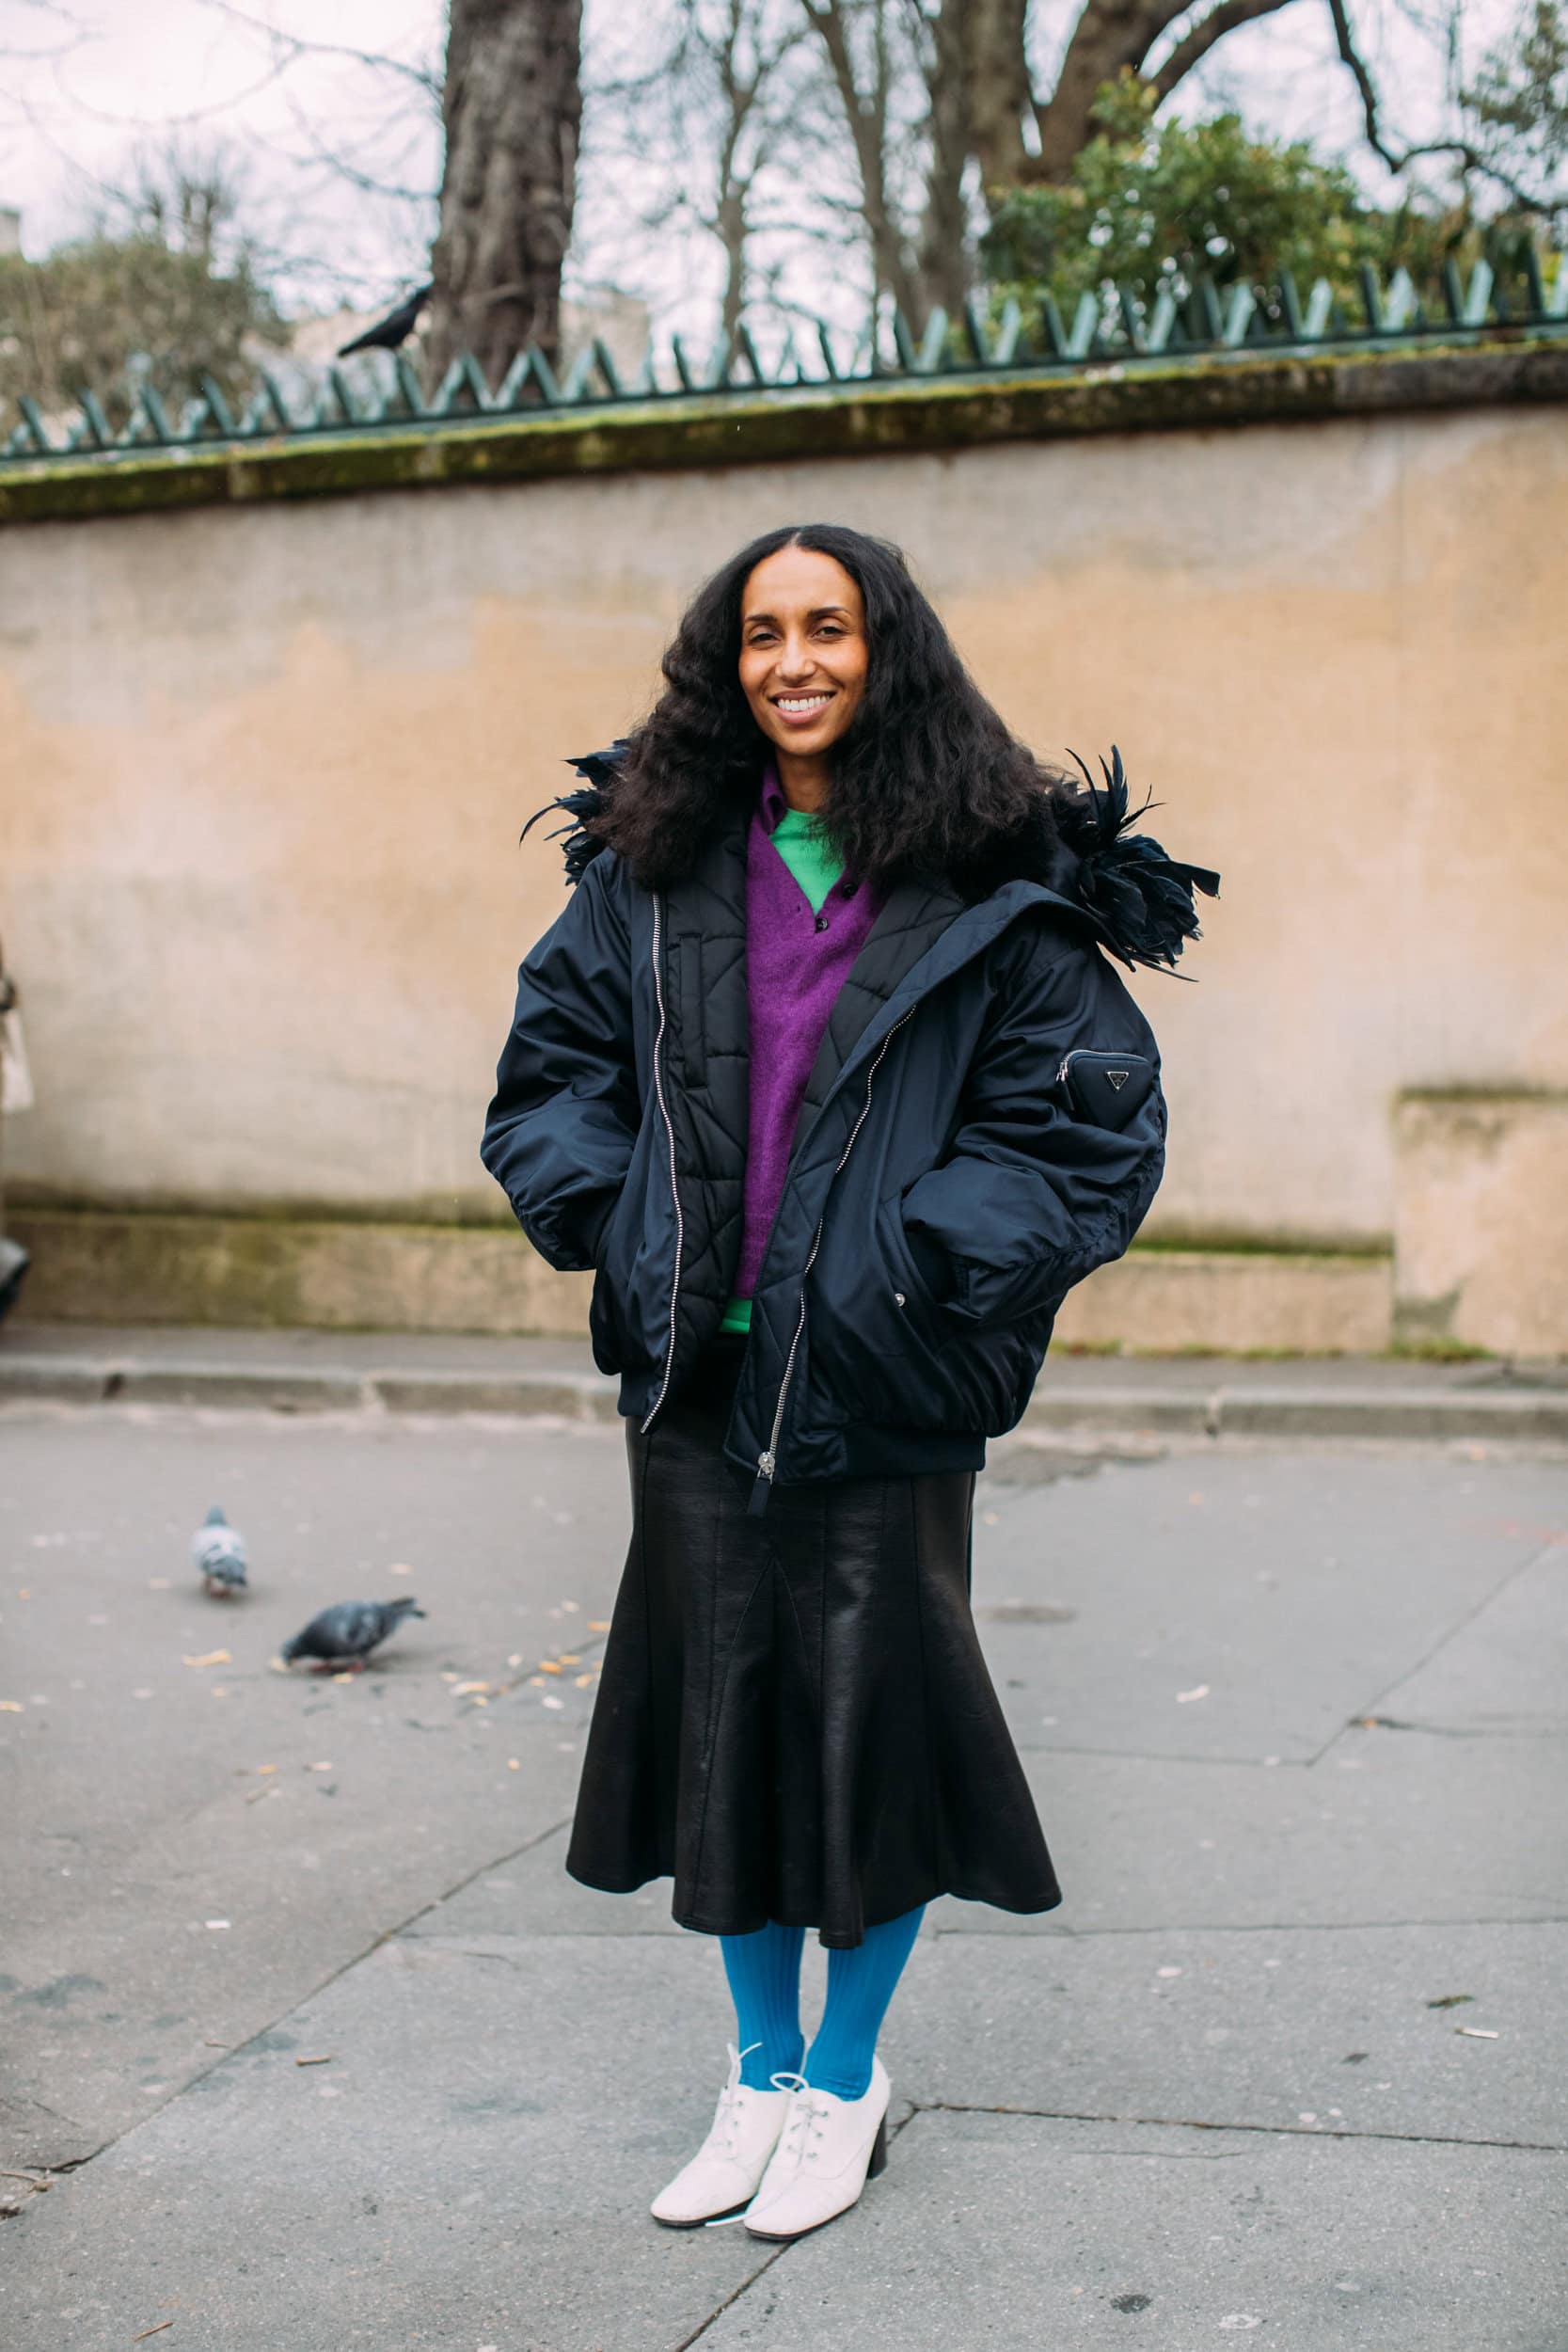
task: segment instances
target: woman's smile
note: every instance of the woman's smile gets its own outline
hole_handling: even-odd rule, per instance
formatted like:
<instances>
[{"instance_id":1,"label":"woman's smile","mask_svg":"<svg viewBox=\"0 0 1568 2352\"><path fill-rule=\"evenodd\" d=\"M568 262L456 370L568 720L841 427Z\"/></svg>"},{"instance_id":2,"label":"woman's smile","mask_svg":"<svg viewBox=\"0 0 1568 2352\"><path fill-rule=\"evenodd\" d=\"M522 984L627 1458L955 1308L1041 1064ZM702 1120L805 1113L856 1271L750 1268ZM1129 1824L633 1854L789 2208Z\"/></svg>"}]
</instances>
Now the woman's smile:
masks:
<instances>
[{"instance_id":1,"label":"woman's smile","mask_svg":"<svg viewBox=\"0 0 1568 2352\"><path fill-rule=\"evenodd\" d=\"M796 694L779 694L770 698L780 716L791 726L807 727L823 712L834 698L834 690L820 690L809 693Z\"/></svg>"}]
</instances>

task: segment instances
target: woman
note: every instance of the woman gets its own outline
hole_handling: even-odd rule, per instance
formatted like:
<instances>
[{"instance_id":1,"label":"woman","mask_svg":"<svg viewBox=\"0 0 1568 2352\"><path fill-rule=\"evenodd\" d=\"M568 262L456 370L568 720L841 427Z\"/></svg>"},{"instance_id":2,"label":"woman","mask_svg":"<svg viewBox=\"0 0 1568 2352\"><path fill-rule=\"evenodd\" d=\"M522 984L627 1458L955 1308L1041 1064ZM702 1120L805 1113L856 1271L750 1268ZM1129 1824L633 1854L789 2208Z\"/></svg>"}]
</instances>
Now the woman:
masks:
<instances>
[{"instance_id":1,"label":"woman","mask_svg":"<svg viewBox=\"0 0 1568 2352\"><path fill-rule=\"evenodd\" d=\"M889 2083L874 2043L927 1903L943 1892L1026 1913L1061 1899L1029 1791L979 1652L969 1606L972 1500L987 1440L1021 1419L1068 1287L1126 1248L1158 1185L1165 1128L1153 1035L1102 953L1167 965L1196 929L1191 890L1218 881L1132 838L1118 758L1101 792L1045 772L979 694L897 550L836 525L778 530L743 549L697 594L664 660L664 695L629 739L578 765L588 784L566 799L571 903L526 961L482 1149L531 1240L554 1267L596 1270L590 1319L596 1363L622 1380L634 1527L605 1658L566 1867L587 1885L623 1892L672 1874L675 1920L720 1938L738 2025L711 2134L651 2209L677 2228L740 2211L757 2237L790 2239L847 2210L883 2164ZM799 1965L808 1925L830 1951L826 2012L808 2054L798 2023Z\"/></svg>"}]
</instances>

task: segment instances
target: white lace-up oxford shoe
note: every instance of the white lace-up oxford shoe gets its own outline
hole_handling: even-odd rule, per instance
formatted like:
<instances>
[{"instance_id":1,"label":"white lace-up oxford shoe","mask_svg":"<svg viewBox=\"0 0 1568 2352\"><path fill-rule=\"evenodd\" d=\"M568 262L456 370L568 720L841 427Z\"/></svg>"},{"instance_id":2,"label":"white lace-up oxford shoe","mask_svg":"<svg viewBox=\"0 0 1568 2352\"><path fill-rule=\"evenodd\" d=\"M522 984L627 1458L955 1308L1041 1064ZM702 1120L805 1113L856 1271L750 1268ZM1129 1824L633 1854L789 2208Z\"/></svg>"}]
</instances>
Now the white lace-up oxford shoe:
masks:
<instances>
[{"instance_id":1,"label":"white lace-up oxford shoe","mask_svg":"<svg viewBox=\"0 0 1568 2352\"><path fill-rule=\"evenodd\" d=\"M857 2202L867 2178L877 2178L886 2164L886 2116L891 2095L890 2080L879 2059L874 2059L870 2087L859 2100L847 2100L808 2085L800 2075L775 2075L772 2080L790 2091L789 2108L777 2145L744 2220L749 2234L770 2241L787 2241L820 2227Z\"/></svg>"},{"instance_id":2,"label":"white lace-up oxford shoe","mask_svg":"<svg viewBox=\"0 0 1568 2352\"><path fill-rule=\"evenodd\" d=\"M783 2130L791 2100L787 2087L758 2090L740 2082L741 2055L729 2044L730 2070L709 2133L696 2155L661 2192L650 2208L654 2218L667 2227L689 2229L741 2211L754 2195Z\"/></svg>"}]
</instances>

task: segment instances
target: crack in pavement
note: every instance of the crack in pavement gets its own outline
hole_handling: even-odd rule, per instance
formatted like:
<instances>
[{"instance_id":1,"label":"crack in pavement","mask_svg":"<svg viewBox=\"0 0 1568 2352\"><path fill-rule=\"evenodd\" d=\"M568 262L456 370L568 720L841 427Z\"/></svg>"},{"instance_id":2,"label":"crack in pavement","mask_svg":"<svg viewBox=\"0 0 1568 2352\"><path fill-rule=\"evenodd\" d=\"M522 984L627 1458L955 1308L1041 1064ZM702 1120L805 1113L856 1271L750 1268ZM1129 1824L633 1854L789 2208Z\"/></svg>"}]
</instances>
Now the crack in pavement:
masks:
<instances>
[{"instance_id":1,"label":"crack in pavement","mask_svg":"<svg viewBox=\"0 0 1568 2352\"><path fill-rule=\"evenodd\" d=\"M998 2117L1221 2133L1228 2132L1271 2137L1296 2137L1307 2140L1364 2140L1407 2144L1496 2149L1527 2153L1562 2154L1568 2142L1538 2143L1491 2137L1356 2129L1342 2125L1330 2127L1295 2124L1216 2121L1184 2117L1053 2110L948 2101L913 2102L913 2113L987 2114Z\"/></svg>"},{"instance_id":2,"label":"crack in pavement","mask_svg":"<svg viewBox=\"0 0 1568 2352\"><path fill-rule=\"evenodd\" d=\"M1562 1724L1555 1724L1538 1727L1515 1727L1506 1724L1467 1727L1374 1714L1350 1717L1342 1729L1375 1728L1463 1740L1498 1739L1518 1741L1559 1739L1568 1736ZM1313 1764L1323 1759L1315 1756Z\"/></svg>"},{"instance_id":3,"label":"crack in pavement","mask_svg":"<svg viewBox=\"0 0 1568 2352\"><path fill-rule=\"evenodd\" d=\"M365 1946L288 2000L285 2007L244 2040L225 2051L119 2131L112 2133L81 2157L39 2169L62 2173L86 2168L156 2114L172 2106L228 2061L249 2049L307 2000L313 2000L383 1946L405 1934L413 1923L457 1896L484 1872L513 1864L570 1823L569 1815L499 1856L482 1862L439 1895L421 1904L403 1920L377 1931Z\"/></svg>"},{"instance_id":4,"label":"crack in pavement","mask_svg":"<svg viewBox=\"0 0 1568 2352\"><path fill-rule=\"evenodd\" d=\"M789 2251L792 2241L776 2247L758 2265L756 2269L745 2279L689 2333L681 2339L673 2348L673 2352L686 2352L705 2335L719 2319L745 2296L772 2266Z\"/></svg>"},{"instance_id":5,"label":"crack in pavement","mask_svg":"<svg viewBox=\"0 0 1568 2352\"><path fill-rule=\"evenodd\" d=\"M1429 1666L1453 1642L1471 1628L1515 1581L1538 1566L1558 1547L1554 1539L1537 1548L1502 1575L1497 1583L1433 1640L1430 1646L1361 1708L1308 1760L1315 1765L1327 1756L1344 1736L1345 1730L1377 1715L1382 1701Z\"/></svg>"},{"instance_id":6,"label":"crack in pavement","mask_svg":"<svg viewBox=\"0 0 1568 2352\"><path fill-rule=\"evenodd\" d=\"M932 1928L933 1938L967 1935L993 1938L1037 1932L1074 1941L1120 1936L1230 1935L1279 1935L1356 1933L1435 1928L1446 1929L1568 1926L1568 1916L1553 1915L1527 1916L1506 1915L1485 1918L1439 1916L1428 1918L1386 1920L1251 1922L1167 1922L1147 1927L1070 1927L1064 1924L1037 1931L974 1929L966 1925Z\"/></svg>"}]
</instances>

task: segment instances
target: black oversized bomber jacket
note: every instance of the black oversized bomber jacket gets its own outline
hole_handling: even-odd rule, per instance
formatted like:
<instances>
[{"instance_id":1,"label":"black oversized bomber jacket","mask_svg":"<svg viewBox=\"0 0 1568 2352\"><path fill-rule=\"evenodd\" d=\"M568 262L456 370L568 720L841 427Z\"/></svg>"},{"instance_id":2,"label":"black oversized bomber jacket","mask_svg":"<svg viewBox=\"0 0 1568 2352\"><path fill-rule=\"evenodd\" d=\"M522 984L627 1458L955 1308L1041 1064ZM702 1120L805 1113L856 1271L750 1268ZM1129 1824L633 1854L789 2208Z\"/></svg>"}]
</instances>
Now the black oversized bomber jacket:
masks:
<instances>
[{"instance_id":1,"label":"black oversized bomber jacket","mask_svg":"<svg viewBox=\"0 0 1568 2352\"><path fill-rule=\"evenodd\" d=\"M724 1451L763 1508L773 1483L980 1467L987 1440L1022 1417L1068 1288L1126 1249L1153 1199L1164 1166L1165 1114L1154 1036L1101 947L1129 961L1169 962L1195 930L1191 891L1218 878L1171 862L1147 836L1130 836L1119 761L1106 791L1044 799L1038 834L1005 844L978 883L931 876L895 885L840 994L811 1074L760 1275ZM620 1411L650 1427L720 1326L739 1256L749 1116L745 813L737 811L709 840L694 870L672 889L650 894L585 826L567 844L572 900L525 961L481 1150L531 1240L553 1267L597 1270L590 1316L595 1362L621 1377ZM1099 1125L1071 1083L1071 1056L1123 1056L1148 1088L1121 1125ZM590 787L559 804L589 820L615 781L607 755L580 763Z\"/></svg>"}]
</instances>

